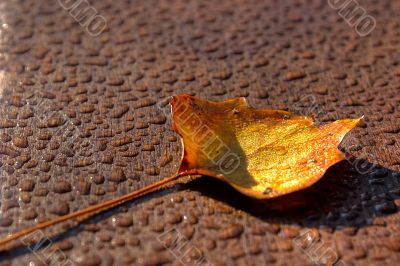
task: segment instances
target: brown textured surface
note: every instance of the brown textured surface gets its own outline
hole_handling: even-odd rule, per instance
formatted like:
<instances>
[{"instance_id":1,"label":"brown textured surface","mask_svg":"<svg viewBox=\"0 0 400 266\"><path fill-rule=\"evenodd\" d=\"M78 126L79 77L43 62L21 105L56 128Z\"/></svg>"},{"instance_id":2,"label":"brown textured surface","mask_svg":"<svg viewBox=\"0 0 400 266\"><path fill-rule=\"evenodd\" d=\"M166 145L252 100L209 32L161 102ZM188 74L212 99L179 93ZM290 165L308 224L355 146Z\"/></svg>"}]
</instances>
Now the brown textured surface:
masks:
<instances>
[{"instance_id":1,"label":"brown textured surface","mask_svg":"<svg viewBox=\"0 0 400 266\"><path fill-rule=\"evenodd\" d=\"M1 176L0 236L46 219L73 211L144 186L171 174L177 168L181 147L166 115L155 104L168 96L183 92L214 100L244 95L253 106L310 114L317 107L318 121L328 121L334 117L365 117L364 122L347 137L341 146L353 156L366 160L371 170L361 174L347 161L334 166L322 180L309 189L278 200L262 202L244 197L226 185L206 177L153 194L102 215L63 235L50 248L61 248L65 255L78 265L181 265L179 261L156 238L174 227L213 265L313 265L313 260L292 240L311 229L325 248L331 248L346 265L386 265L398 263L400 246L399 223L400 188L399 63L400 34L398 1L362 1L362 6L377 19L377 26L370 36L362 38L324 1L178 1L95 1L94 6L108 21L108 29L98 37L92 37L54 1L3 1L0 5L0 49L1 71L0 142ZM40 255L19 249L11 253L0 255L0 265L42 265ZM188 265L196 263L196 254L191 255L192 262L182 261Z\"/></svg>"}]
</instances>

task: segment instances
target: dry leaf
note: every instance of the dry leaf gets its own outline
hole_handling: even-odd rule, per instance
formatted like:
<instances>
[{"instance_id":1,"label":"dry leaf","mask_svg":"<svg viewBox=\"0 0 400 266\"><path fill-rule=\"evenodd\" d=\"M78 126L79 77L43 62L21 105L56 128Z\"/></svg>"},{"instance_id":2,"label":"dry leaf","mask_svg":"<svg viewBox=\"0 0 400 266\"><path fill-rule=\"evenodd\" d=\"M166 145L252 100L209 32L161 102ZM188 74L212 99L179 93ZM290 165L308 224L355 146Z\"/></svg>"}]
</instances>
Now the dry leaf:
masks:
<instances>
[{"instance_id":1,"label":"dry leaf","mask_svg":"<svg viewBox=\"0 0 400 266\"><path fill-rule=\"evenodd\" d=\"M175 131L182 137L184 151L179 173L193 172L218 178L228 183L241 192L249 196L263 199L275 197L306 188L319 180L330 166L344 159L344 155L337 148L346 133L356 126L360 119L346 119L320 126L314 126L311 118L295 115L285 111L277 110L255 109L249 106L244 98L237 98L219 102L208 101L183 94L172 97L173 126Z\"/></svg>"},{"instance_id":2,"label":"dry leaf","mask_svg":"<svg viewBox=\"0 0 400 266\"><path fill-rule=\"evenodd\" d=\"M348 119L336 121L330 124L318 127L314 126L311 118L298 116L284 111L274 110L259 110L249 107L244 98L233 99L218 103L200 99L187 95L179 95L172 98L172 105L174 128L182 137L184 151L181 165L177 174L163 179L150 185L118 197L32 226L11 234L0 240L0 251L9 249L14 240L54 225L70 220L81 221L95 214L109 209L174 183L183 176L193 174L201 174L216 177L228 183L241 192L252 197L264 199L271 198L305 188L316 182L330 166L345 158L337 148L344 135L356 125L359 119Z\"/></svg>"}]
</instances>

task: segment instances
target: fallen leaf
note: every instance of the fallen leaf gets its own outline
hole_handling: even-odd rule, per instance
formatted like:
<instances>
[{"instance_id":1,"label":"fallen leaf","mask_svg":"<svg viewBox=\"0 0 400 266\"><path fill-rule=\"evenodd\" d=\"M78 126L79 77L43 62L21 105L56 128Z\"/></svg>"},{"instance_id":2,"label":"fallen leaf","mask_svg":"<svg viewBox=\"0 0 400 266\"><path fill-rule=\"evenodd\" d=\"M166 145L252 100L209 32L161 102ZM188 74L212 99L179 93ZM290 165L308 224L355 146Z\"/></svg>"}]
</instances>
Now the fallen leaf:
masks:
<instances>
[{"instance_id":1,"label":"fallen leaf","mask_svg":"<svg viewBox=\"0 0 400 266\"><path fill-rule=\"evenodd\" d=\"M330 166L345 158L337 147L346 133L356 126L360 119L349 119L339 120L323 126L314 126L311 118L298 116L285 111L275 110L258 110L249 106L244 98L239 98L218 102L208 101L183 94L172 97L173 127L182 137L184 148L181 164L178 173L147 186L110 200L91 206L48 220L13 233L0 240L0 251L10 250L14 240L28 235L35 231L44 229L66 221L73 220L80 222L98 213L115 207L123 203L155 191L163 187L176 184L181 177L194 174L208 175L225 181L244 194L261 199L272 198L305 188L319 180ZM23 242L15 242L19 245Z\"/></svg>"},{"instance_id":2,"label":"fallen leaf","mask_svg":"<svg viewBox=\"0 0 400 266\"><path fill-rule=\"evenodd\" d=\"M272 198L306 188L319 180L330 166L344 159L344 155L337 148L345 135L356 126L360 119L345 119L319 126L315 126L311 118L297 115L281 110L256 109L249 106L244 98L237 98L219 102L215 102L201 99L185 94L181 94L173 97L171 102L174 130L181 136L184 149L179 173L192 172L217 178L226 182L242 193L252 197L263 199Z\"/></svg>"}]
</instances>

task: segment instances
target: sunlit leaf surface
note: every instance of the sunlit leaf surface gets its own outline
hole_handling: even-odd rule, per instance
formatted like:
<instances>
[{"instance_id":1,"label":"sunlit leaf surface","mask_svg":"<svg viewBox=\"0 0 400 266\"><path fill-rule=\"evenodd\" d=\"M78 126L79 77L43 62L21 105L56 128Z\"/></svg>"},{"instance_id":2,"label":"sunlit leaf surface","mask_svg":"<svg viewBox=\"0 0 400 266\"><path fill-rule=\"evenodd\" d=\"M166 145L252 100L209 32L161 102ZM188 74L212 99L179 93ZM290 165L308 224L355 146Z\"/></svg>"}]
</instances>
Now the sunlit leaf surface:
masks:
<instances>
[{"instance_id":1,"label":"sunlit leaf surface","mask_svg":"<svg viewBox=\"0 0 400 266\"><path fill-rule=\"evenodd\" d=\"M356 126L360 119L345 119L319 126L314 126L311 118L297 115L284 111L278 110L256 109L249 106L244 98L237 98L219 102L208 101L183 94L172 97L172 108L174 129L182 138L184 149L182 161L179 172L193 172L218 178L228 183L244 194L257 198L272 198L305 188L319 180L330 166L344 159L343 155L337 148L346 133Z\"/></svg>"}]
</instances>

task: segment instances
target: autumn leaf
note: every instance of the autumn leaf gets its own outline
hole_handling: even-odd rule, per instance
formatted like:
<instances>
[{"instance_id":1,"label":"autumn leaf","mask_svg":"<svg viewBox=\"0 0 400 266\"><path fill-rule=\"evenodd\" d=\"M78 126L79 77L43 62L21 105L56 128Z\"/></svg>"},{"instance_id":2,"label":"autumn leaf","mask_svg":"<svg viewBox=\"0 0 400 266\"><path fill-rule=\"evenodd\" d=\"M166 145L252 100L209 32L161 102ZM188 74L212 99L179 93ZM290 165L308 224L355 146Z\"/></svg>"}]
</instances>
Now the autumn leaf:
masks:
<instances>
[{"instance_id":1,"label":"autumn leaf","mask_svg":"<svg viewBox=\"0 0 400 266\"><path fill-rule=\"evenodd\" d=\"M32 226L11 234L0 240L0 251L12 248L12 241L39 230L70 220L80 222L98 213L118 206L126 202L155 191L168 185L174 185L181 177L194 174L200 174L218 178L228 183L244 194L257 198L264 199L276 197L308 187L320 179L329 167L339 161L345 159L343 155L337 148L343 137L358 123L359 119L346 119L320 126L315 126L310 118L295 115L285 111L275 110L260 110L250 107L244 98L239 98L218 102L209 101L182 94L173 97L171 104L174 130L181 136L184 149L182 156L182 161L178 172L174 175L163 179L150 185L118 197Z\"/></svg>"},{"instance_id":2,"label":"autumn leaf","mask_svg":"<svg viewBox=\"0 0 400 266\"><path fill-rule=\"evenodd\" d=\"M184 173L188 171L217 178L226 182L242 193L252 197L263 199L272 198L306 188L319 180L330 166L344 159L344 155L338 150L338 146L346 134L357 125L360 119L344 119L320 126L315 126L311 118L297 115L281 110L256 109L249 106L244 98L237 98L219 102L214 102L193 97L185 94L173 96L171 104L172 108L174 130L181 136L184 149L179 173Z\"/></svg>"}]
</instances>

